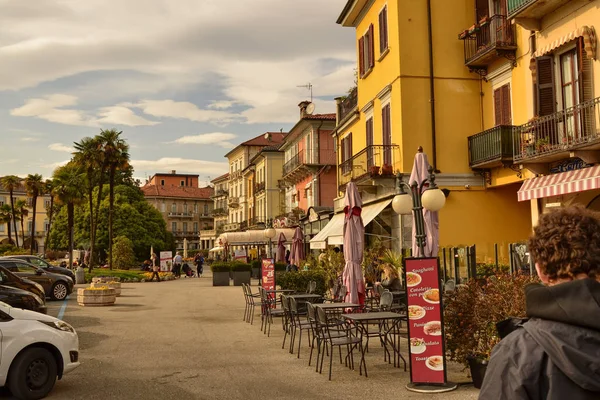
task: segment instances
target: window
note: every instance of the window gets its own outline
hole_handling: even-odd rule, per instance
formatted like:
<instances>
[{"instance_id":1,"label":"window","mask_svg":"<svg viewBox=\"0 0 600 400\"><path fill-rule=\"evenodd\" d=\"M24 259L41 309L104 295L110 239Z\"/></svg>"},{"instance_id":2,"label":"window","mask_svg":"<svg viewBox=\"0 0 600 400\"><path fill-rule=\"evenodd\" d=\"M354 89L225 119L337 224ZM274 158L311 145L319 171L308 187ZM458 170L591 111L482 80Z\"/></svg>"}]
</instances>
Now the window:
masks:
<instances>
[{"instance_id":1,"label":"window","mask_svg":"<svg viewBox=\"0 0 600 400\"><path fill-rule=\"evenodd\" d=\"M28 221L27 230L29 232L31 232L33 228L33 221L29 220L31 221Z\"/></svg>"},{"instance_id":2,"label":"window","mask_svg":"<svg viewBox=\"0 0 600 400\"><path fill-rule=\"evenodd\" d=\"M349 133L346 137L341 140L342 166L342 174L349 174L352 170L352 164L351 160L352 154L352 133Z\"/></svg>"},{"instance_id":3,"label":"window","mask_svg":"<svg viewBox=\"0 0 600 400\"><path fill-rule=\"evenodd\" d=\"M0 196L0 206L3 206L5 204L6 198L4 196Z\"/></svg>"},{"instance_id":4,"label":"window","mask_svg":"<svg viewBox=\"0 0 600 400\"><path fill-rule=\"evenodd\" d=\"M48 232L50 228L50 225L48 221L45 221L44 224L44 228L45 232Z\"/></svg>"},{"instance_id":5,"label":"window","mask_svg":"<svg viewBox=\"0 0 600 400\"><path fill-rule=\"evenodd\" d=\"M511 109L510 88L510 84L506 84L497 89L494 90L494 100L495 122L495 126L504 125L512 125Z\"/></svg>"},{"instance_id":6,"label":"window","mask_svg":"<svg viewBox=\"0 0 600 400\"><path fill-rule=\"evenodd\" d=\"M177 222L172 222L171 230L172 232L176 232L177 230Z\"/></svg>"},{"instance_id":7,"label":"window","mask_svg":"<svg viewBox=\"0 0 600 400\"><path fill-rule=\"evenodd\" d=\"M171 211L172 213L176 213L177 211L177 205L176 203L172 203Z\"/></svg>"},{"instance_id":8,"label":"window","mask_svg":"<svg viewBox=\"0 0 600 400\"><path fill-rule=\"evenodd\" d=\"M208 204L204 204L204 214L207 215L208 215L209 209L208 211L209 207Z\"/></svg>"},{"instance_id":9,"label":"window","mask_svg":"<svg viewBox=\"0 0 600 400\"><path fill-rule=\"evenodd\" d=\"M372 117L366 120L366 135L367 157L367 166L369 169L375 165L374 158L374 151L373 147L374 142L373 131L373 119Z\"/></svg>"},{"instance_id":10,"label":"window","mask_svg":"<svg viewBox=\"0 0 600 400\"><path fill-rule=\"evenodd\" d=\"M44 203L44 208L46 209L50 209L51 203L51 201L49 200L45 200ZM0 204L1 207L2 204ZM1 203L1 200L0 202Z\"/></svg>"},{"instance_id":11,"label":"window","mask_svg":"<svg viewBox=\"0 0 600 400\"><path fill-rule=\"evenodd\" d=\"M187 222L183 222L182 225L183 226L182 229L184 233L187 233Z\"/></svg>"},{"instance_id":12,"label":"window","mask_svg":"<svg viewBox=\"0 0 600 400\"><path fill-rule=\"evenodd\" d=\"M193 224L193 228L194 232L198 232L198 222L194 222Z\"/></svg>"},{"instance_id":13,"label":"window","mask_svg":"<svg viewBox=\"0 0 600 400\"><path fill-rule=\"evenodd\" d=\"M187 203L184 203L183 206L183 213L187 213L188 211L188 207Z\"/></svg>"},{"instance_id":14,"label":"window","mask_svg":"<svg viewBox=\"0 0 600 400\"><path fill-rule=\"evenodd\" d=\"M382 107L382 140L384 147L384 157L383 164L391 166L392 164L392 148L391 117L391 108L389 103Z\"/></svg>"},{"instance_id":15,"label":"window","mask_svg":"<svg viewBox=\"0 0 600 400\"><path fill-rule=\"evenodd\" d=\"M185 181L183 180L180 181L180 186L185 186Z\"/></svg>"},{"instance_id":16,"label":"window","mask_svg":"<svg viewBox=\"0 0 600 400\"><path fill-rule=\"evenodd\" d=\"M359 64L359 74L362 79L374 66L374 50L373 25L371 24L368 29L364 36L361 37L358 42Z\"/></svg>"},{"instance_id":17,"label":"window","mask_svg":"<svg viewBox=\"0 0 600 400\"><path fill-rule=\"evenodd\" d=\"M5 232L5 224L0 224L0 232Z\"/></svg>"},{"instance_id":18,"label":"window","mask_svg":"<svg viewBox=\"0 0 600 400\"><path fill-rule=\"evenodd\" d=\"M37 269L28 265L20 263L15 263L17 267L17 272L22 273L32 274L32 275L36 273Z\"/></svg>"},{"instance_id":19,"label":"window","mask_svg":"<svg viewBox=\"0 0 600 400\"><path fill-rule=\"evenodd\" d=\"M388 48L388 27L387 8L387 4L381 11L379 15L379 33L380 55L382 55Z\"/></svg>"},{"instance_id":20,"label":"window","mask_svg":"<svg viewBox=\"0 0 600 400\"><path fill-rule=\"evenodd\" d=\"M164 186L165 185L165 181L163 178L160 182L161 186Z\"/></svg>"},{"instance_id":21,"label":"window","mask_svg":"<svg viewBox=\"0 0 600 400\"><path fill-rule=\"evenodd\" d=\"M163 201L161 204L161 212L166 212L166 203Z\"/></svg>"},{"instance_id":22,"label":"window","mask_svg":"<svg viewBox=\"0 0 600 400\"><path fill-rule=\"evenodd\" d=\"M198 213L198 204L196 201L194 204L194 213Z\"/></svg>"}]
</instances>

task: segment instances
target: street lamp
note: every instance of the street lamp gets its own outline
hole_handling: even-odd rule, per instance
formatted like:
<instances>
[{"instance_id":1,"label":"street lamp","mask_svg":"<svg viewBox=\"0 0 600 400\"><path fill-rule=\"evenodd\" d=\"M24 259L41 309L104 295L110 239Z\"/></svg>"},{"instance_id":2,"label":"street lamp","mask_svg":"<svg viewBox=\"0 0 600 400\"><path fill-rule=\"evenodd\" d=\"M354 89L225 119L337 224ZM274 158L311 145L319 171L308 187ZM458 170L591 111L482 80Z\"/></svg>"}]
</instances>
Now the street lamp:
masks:
<instances>
[{"instance_id":1,"label":"street lamp","mask_svg":"<svg viewBox=\"0 0 600 400\"><path fill-rule=\"evenodd\" d=\"M402 181L402 174L399 172L396 177L397 193L392 202L392 208L398 214L408 214L413 213L416 233L417 245L419 248L419 256L424 256L424 250L426 239L425 226L423 216L423 209L436 212L442 209L445 204L446 198L443 192L438 187L435 182L435 175L433 167L428 168L429 178L424 180L420 183L414 181L410 185ZM423 193L423 188L428 184L428 188ZM406 187L409 192L404 191Z\"/></svg>"},{"instance_id":2,"label":"street lamp","mask_svg":"<svg viewBox=\"0 0 600 400\"><path fill-rule=\"evenodd\" d=\"M276 234L277 234L276 230L272 227L272 221L271 219L267 219L265 223L266 229L263 231L264 237L268 239L268 257L272 259L272 249L271 242L273 238L275 238Z\"/></svg>"}]
</instances>

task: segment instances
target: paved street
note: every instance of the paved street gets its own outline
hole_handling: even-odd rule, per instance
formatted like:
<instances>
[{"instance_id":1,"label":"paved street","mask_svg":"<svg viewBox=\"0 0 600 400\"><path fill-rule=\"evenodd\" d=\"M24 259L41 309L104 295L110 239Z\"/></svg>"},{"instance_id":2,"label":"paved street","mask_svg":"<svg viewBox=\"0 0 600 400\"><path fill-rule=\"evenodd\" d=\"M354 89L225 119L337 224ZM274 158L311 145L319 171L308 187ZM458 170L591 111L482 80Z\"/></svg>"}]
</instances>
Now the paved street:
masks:
<instances>
[{"instance_id":1,"label":"paved street","mask_svg":"<svg viewBox=\"0 0 600 400\"><path fill-rule=\"evenodd\" d=\"M405 398L476 399L478 391L471 386L462 387L450 394L436 395L425 395L408 392L403 388L408 380L408 373L384 363L382 350L374 345L367 359L370 376L366 378L334 362L333 381L329 382L326 374L320 375L307 365L308 347L304 346L299 360L281 348L283 334L276 328L269 339L260 332L259 326L242 323L244 304L241 287L212 288L211 279L206 277L201 279L182 279L178 281L123 285L123 293L114 307L94 308L79 307L74 298L70 299L63 318L78 330L81 346L81 367L57 383L49 399L244 399L264 397L274 399L340 399ZM467 381L466 375L457 369L449 377L456 381ZM57 316L62 303L51 301L49 313Z\"/></svg>"}]
</instances>

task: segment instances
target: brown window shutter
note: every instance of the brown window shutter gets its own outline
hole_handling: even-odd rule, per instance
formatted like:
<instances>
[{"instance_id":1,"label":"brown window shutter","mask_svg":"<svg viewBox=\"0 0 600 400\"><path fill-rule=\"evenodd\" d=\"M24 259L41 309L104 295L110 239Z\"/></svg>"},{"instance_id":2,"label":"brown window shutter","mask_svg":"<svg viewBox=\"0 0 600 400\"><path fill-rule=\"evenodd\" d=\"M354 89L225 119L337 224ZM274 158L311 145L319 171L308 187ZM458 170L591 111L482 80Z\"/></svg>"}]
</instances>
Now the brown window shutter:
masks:
<instances>
[{"instance_id":1,"label":"brown window shutter","mask_svg":"<svg viewBox=\"0 0 600 400\"><path fill-rule=\"evenodd\" d=\"M366 135L367 133L366 141L367 146L372 146L373 144L373 119L371 118L369 118L366 123Z\"/></svg>"},{"instance_id":2,"label":"brown window shutter","mask_svg":"<svg viewBox=\"0 0 600 400\"><path fill-rule=\"evenodd\" d=\"M364 57L364 36L359 39L358 43L359 65L359 74L362 78L365 72L364 64L365 66Z\"/></svg>"},{"instance_id":3,"label":"brown window shutter","mask_svg":"<svg viewBox=\"0 0 600 400\"><path fill-rule=\"evenodd\" d=\"M537 57L537 100L538 116L543 116L553 114L556 110L555 86L554 81L554 69L553 58L548 56Z\"/></svg>"},{"instance_id":4,"label":"brown window shutter","mask_svg":"<svg viewBox=\"0 0 600 400\"><path fill-rule=\"evenodd\" d=\"M387 26L387 6L382 9L379 15L379 32L380 50L380 54L386 50L388 46L388 40L387 35L388 37Z\"/></svg>"},{"instance_id":5,"label":"brown window shutter","mask_svg":"<svg viewBox=\"0 0 600 400\"><path fill-rule=\"evenodd\" d=\"M352 133L349 133L347 141L348 141L348 158L351 158L352 156Z\"/></svg>"},{"instance_id":6,"label":"brown window shutter","mask_svg":"<svg viewBox=\"0 0 600 400\"><path fill-rule=\"evenodd\" d=\"M502 93L502 125L511 125L512 123L511 106L510 85L508 84L501 87Z\"/></svg>"},{"instance_id":7,"label":"brown window shutter","mask_svg":"<svg viewBox=\"0 0 600 400\"><path fill-rule=\"evenodd\" d=\"M369 68L373 68L374 66L374 28L372 23L369 27L369 32L368 30L369 36L369 43L368 41L369 51L368 49L369 57L368 61L369 63Z\"/></svg>"},{"instance_id":8,"label":"brown window shutter","mask_svg":"<svg viewBox=\"0 0 600 400\"><path fill-rule=\"evenodd\" d=\"M388 21L387 6L386 6L383 11L384 11L384 20L385 34L384 39L385 37L385 48L386 50L389 46L389 42L388 35L389 35L388 28Z\"/></svg>"},{"instance_id":9,"label":"brown window shutter","mask_svg":"<svg viewBox=\"0 0 600 400\"><path fill-rule=\"evenodd\" d=\"M593 94L592 61L587 56L584 46L584 41L583 37L578 38L577 47L578 61L579 71L580 101L583 102L593 100Z\"/></svg>"},{"instance_id":10,"label":"brown window shutter","mask_svg":"<svg viewBox=\"0 0 600 400\"><path fill-rule=\"evenodd\" d=\"M502 92L501 88L494 90L494 107L495 121L495 125L497 126L502 124Z\"/></svg>"}]
</instances>

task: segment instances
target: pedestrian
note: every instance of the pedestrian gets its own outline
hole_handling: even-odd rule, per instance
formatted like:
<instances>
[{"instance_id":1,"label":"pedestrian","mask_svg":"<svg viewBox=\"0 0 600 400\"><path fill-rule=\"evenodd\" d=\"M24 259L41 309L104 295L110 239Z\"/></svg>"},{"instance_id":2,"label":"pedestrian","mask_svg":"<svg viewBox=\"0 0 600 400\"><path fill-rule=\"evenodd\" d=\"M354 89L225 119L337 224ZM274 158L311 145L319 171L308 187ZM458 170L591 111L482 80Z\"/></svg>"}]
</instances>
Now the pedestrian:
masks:
<instances>
[{"instance_id":1,"label":"pedestrian","mask_svg":"<svg viewBox=\"0 0 600 400\"><path fill-rule=\"evenodd\" d=\"M153 258L152 273L150 281L151 283L154 279L154 277L156 277L158 282L160 282L159 270L159 266L154 262L156 257L153 253Z\"/></svg>"},{"instance_id":2,"label":"pedestrian","mask_svg":"<svg viewBox=\"0 0 600 400\"><path fill-rule=\"evenodd\" d=\"M529 252L534 260L537 273L542 283L530 285L525 288L527 319L513 323L514 330L494 348L485 376L479 399L522 399L575 400L600 399L600 216L592 211L577 207L557 209L541 216L532 236L529 241Z\"/></svg>"},{"instance_id":3,"label":"pedestrian","mask_svg":"<svg viewBox=\"0 0 600 400\"><path fill-rule=\"evenodd\" d=\"M285 260L286 264L290 265L290 250L288 250L290 249L286 250L285 256Z\"/></svg>"},{"instance_id":4,"label":"pedestrian","mask_svg":"<svg viewBox=\"0 0 600 400\"><path fill-rule=\"evenodd\" d=\"M194 261L196 265L197 271L197 277L200 278L203 273L203 265L205 260L203 256L200 252L196 254Z\"/></svg>"},{"instance_id":5,"label":"pedestrian","mask_svg":"<svg viewBox=\"0 0 600 400\"><path fill-rule=\"evenodd\" d=\"M182 256L181 256L180 252L176 252L176 254L174 258L173 259L173 270L174 274L178 279L181 275L181 268L183 260Z\"/></svg>"}]
</instances>

